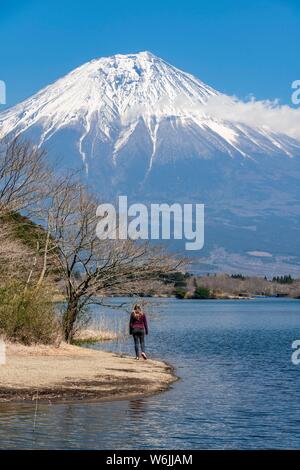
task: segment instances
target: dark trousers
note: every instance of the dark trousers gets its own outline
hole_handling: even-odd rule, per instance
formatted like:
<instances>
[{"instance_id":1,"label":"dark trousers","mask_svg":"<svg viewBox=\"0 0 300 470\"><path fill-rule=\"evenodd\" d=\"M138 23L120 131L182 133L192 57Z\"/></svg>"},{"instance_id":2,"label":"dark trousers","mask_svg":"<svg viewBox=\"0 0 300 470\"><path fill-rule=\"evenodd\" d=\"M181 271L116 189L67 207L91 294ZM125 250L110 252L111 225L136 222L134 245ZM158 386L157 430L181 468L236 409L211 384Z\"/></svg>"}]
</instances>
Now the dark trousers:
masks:
<instances>
[{"instance_id":1,"label":"dark trousers","mask_svg":"<svg viewBox=\"0 0 300 470\"><path fill-rule=\"evenodd\" d=\"M142 352L146 352L145 351L144 330L140 329L133 329L132 333L133 335L135 348L136 356L139 357L139 345L140 343L141 350Z\"/></svg>"}]
</instances>

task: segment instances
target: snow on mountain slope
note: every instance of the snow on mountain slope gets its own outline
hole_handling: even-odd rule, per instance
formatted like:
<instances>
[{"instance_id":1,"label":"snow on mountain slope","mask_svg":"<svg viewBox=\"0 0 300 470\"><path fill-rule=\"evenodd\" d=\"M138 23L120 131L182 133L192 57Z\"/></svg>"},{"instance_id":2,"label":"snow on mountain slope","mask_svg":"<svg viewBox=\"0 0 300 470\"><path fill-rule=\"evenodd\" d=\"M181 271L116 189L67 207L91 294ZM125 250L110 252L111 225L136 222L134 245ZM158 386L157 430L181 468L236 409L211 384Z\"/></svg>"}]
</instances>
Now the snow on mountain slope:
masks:
<instances>
[{"instance_id":1,"label":"snow on mountain slope","mask_svg":"<svg viewBox=\"0 0 300 470\"><path fill-rule=\"evenodd\" d=\"M135 138L146 144L145 164L143 168L144 178L148 177L152 170L154 162L160 159L160 148L164 146L165 139L176 130L177 136L181 134L183 142L178 142L177 153L173 151L173 159L181 159L183 154L206 159L212 158L217 154L223 154L233 158L237 156L252 158L254 154L281 154L292 156L295 152L295 147L300 155L300 144L264 129L254 129L241 124L228 122L225 115L223 120L213 118L207 113L206 106L207 101L219 93L191 75L183 72L148 52L143 52L136 54L115 56L97 59L83 65L18 105L0 114L0 129L2 134L7 134L13 131L34 135L40 145L50 142L64 130L73 130L73 150L79 153L88 170L92 159L98 160L100 165L107 164L116 167L124 165L124 152L132 154L132 145L136 147Z\"/></svg>"}]
</instances>

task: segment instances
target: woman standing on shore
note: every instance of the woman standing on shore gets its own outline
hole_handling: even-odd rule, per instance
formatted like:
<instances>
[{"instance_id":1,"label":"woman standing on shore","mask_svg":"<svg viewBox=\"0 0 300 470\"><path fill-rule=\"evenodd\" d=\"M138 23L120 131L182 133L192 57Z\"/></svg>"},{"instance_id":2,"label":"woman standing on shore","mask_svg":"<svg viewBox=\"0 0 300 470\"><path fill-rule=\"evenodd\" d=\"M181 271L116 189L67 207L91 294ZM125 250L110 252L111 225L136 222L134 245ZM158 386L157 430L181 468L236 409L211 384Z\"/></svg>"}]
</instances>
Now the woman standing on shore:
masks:
<instances>
[{"instance_id":1,"label":"woman standing on shore","mask_svg":"<svg viewBox=\"0 0 300 470\"><path fill-rule=\"evenodd\" d=\"M145 351L145 345L144 336L148 334L148 327L146 315L142 311L140 305L136 304L131 314L130 318L129 327L129 331L130 335L133 335L136 355L136 359L138 360L140 356L139 353L139 343L141 348L141 355L145 361L147 358Z\"/></svg>"}]
</instances>

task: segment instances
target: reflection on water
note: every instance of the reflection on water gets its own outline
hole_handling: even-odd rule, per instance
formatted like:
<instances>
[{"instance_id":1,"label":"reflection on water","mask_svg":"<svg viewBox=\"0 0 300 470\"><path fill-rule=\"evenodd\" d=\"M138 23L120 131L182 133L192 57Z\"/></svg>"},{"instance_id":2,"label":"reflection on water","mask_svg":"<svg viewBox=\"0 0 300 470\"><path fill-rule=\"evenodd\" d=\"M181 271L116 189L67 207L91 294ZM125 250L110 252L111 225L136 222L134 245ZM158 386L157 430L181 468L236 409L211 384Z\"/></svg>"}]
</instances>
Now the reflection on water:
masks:
<instances>
[{"instance_id":1,"label":"reflection on water","mask_svg":"<svg viewBox=\"0 0 300 470\"><path fill-rule=\"evenodd\" d=\"M189 449L206 448L300 448L300 401L298 392L300 385L300 366L296 367L291 362L291 342L300 338L300 302L284 299L260 299L253 301L189 301L165 300L154 309L160 311L150 319L151 329L147 346L152 356L162 358L176 365L178 375L182 378L168 392L143 399L107 403L71 404L39 404L35 430L34 425L34 404L0 404L0 448L55 448L59 449L80 448L90 449L173 448ZM99 347L114 351L134 352L130 340L122 343L108 343ZM118 313L109 311L109 317L113 322ZM123 314L125 323L128 315Z\"/></svg>"}]
</instances>

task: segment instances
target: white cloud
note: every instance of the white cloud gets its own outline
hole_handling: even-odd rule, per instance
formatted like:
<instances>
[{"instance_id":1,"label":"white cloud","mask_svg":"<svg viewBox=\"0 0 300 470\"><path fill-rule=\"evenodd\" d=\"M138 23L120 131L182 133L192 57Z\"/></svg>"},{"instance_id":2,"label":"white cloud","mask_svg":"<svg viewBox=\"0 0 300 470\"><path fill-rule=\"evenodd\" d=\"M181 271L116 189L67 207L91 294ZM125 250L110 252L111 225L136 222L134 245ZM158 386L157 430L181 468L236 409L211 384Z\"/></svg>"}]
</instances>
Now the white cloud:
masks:
<instances>
[{"instance_id":1,"label":"white cloud","mask_svg":"<svg viewBox=\"0 0 300 470\"><path fill-rule=\"evenodd\" d=\"M244 124L252 127L265 129L285 134L300 141L300 108L293 108L287 105L281 105L277 99L273 101L269 100L260 101L253 98L247 101L243 101L233 97L222 94L217 94L210 97L206 103L194 97L188 97L183 94L179 94L172 97L167 96L142 105L137 104L130 107L124 115L123 120L126 124L136 120L136 118L141 116L149 120L153 115L159 119L165 116L176 116L184 118L192 118L200 123L207 118L211 118L217 120Z\"/></svg>"},{"instance_id":2,"label":"white cloud","mask_svg":"<svg viewBox=\"0 0 300 470\"><path fill-rule=\"evenodd\" d=\"M217 95L209 99L206 108L206 112L212 117L219 119L243 123L253 127L264 127L276 132L283 133L300 140L300 108L292 108L286 105L280 105L278 101L259 101L252 97L248 102L238 100L237 98L224 95Z\"/></svg>"}]
</instances>

